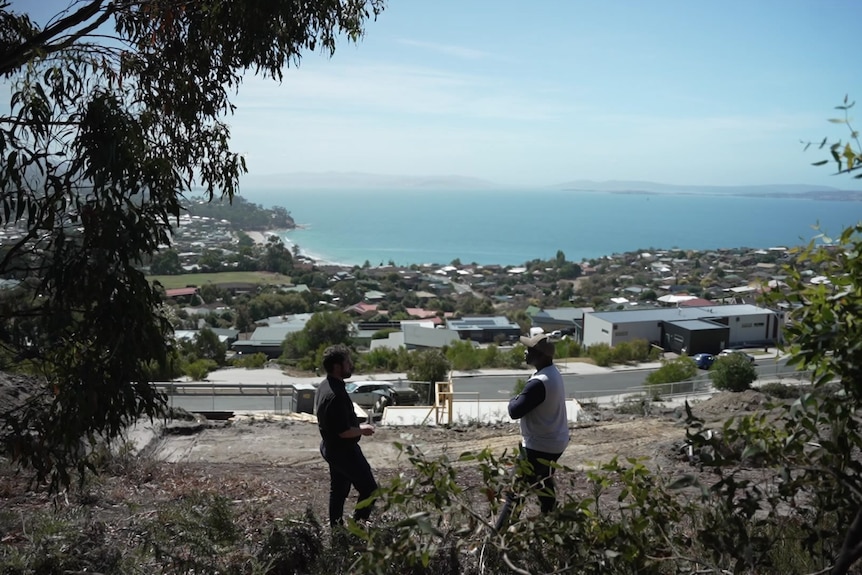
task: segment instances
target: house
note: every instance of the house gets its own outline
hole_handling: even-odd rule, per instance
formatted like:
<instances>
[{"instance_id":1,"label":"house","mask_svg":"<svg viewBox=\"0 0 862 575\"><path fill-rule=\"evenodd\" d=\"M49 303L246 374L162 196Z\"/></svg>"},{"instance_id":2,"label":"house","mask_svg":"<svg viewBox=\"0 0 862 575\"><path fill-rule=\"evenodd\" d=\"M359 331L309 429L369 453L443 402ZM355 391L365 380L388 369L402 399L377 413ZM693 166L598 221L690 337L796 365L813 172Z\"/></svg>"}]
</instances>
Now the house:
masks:
<instances>
[{"instance_id":1,"label":"house","mask_svg":"<svg viewBox=\"0 0 862 575\"><path fill-rule=\"evenodd\" d=\"M583 321L585 313L594 312L593 307L580 308L572 307L568 307L545 309L540 309L532 306L527 309L527 314L530 318L532 327L537 327L542 329L546 333L550 333L557 330L563 331L570 334L579 341L582 339Z\"/></svg>"},{"instance_id":2,"label":"house","mask_svg":"<svg viewBox=\"0 0 862 575\"><path fill-rule=\"evenodd\" d=\"M282 353L282 345L287 335L303 330L311 314L297 314L297 316L290 316L280 323L268 326L257 327L248 339L235 341L229 348L240 354L255 353L263 353L272 359L279 357Z\"/></svg>"},{"instance_id":3,"label":"house","mask_svg":"<svg viewBox=\"0 0 862 575\"><path fill-rule=\"evenodd\" d=\"M519 325L502 316L494 316L490 317L478 316L476 317L465 317L461 319L449 319L445 322L447 328L458 333L461 339L488 343L500 340L514 340L522 333Z\"/></svg>"},{"instance_id":4,"label":"house","mask_svg":"<svg viewBox=\"0 0 862 575\"><path fill-rule=\"evenodd\" d=\"M165 289L165 295L167 299L181 299L187 302L191 302L198 293L198 287L189 286L191 287Z\"/></svg>"},{"instance_id":5,"label":"house","mask_svg":"<svg viewBox=\"0 0 862 575\"><path fill-rule=\"evenodd\" d=\"M434 323L422 321L420 322L402 322L402 331L390 333L387 339L372 340L370 347L371 351L382 348L395 349L403 347L409 350L418 349L438 349L451 344L461 339L458 333L448 329L435 328Z\"/></svg>"},{"instance_id":6,"label":"house","mask_svg":"<svg viewBox=\"0 0 862 575\"><path fill-rule=\"evenodd\" d=\"M721 324L727 328L724 347L773 345L781 342L785 313L749 304L682 307L670 309L647 309L588 313L584 316L583 345L588 346L603 343L613 346L621 342L644 339L667 350L679 352L686 346L686 353L691 354L709 351L691 347L684 342L701 342L700 336L683 336L682 341L677 337L684 333L699 330L715 331L715 324ZM687 320L701 320L709 324L681 324L677 328L667 326L673 322L683 322Z\"/></svg>"}]
</instances>

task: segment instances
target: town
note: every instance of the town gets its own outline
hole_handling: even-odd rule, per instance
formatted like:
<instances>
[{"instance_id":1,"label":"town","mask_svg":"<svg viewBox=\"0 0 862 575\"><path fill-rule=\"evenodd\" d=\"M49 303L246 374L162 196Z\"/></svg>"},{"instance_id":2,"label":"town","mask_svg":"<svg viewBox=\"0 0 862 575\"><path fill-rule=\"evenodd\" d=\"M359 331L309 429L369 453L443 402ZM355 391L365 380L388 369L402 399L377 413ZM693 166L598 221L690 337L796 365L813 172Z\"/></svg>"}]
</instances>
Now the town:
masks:
<instances>
[{"instance_id":1,"label":"town","mask_svg":"<svg viewBox=\"0 0 862 575\"><path fill-rule=\"evenodd\" d=\"M286 337L301 332L316 312L337 312L349 319L350 343L360 351L404 348L408 350L440 349L466 339L477 345L495 344L503 348L522 334L539 329L587 348L601 343L611 347L641 338L664 351L687 354L716 353L728 347L761 347L780 344L786 309L770 309L759 304L762 293L783 287L782 264L792 261L790 247L743 248L702 251L646 249L577 263L568 261L560 250L551 260L536 259L519 266L481 265L456 260L445 264L400 266L393 265L332 266L304 257L298 245L289 249L272 229L291 229L293 220L284 208L267 210L239 198L229 207L190 201L176 233L173 246L157 255L149 266L156 280L166 284L165 297L172 304L177 338L193 340L202 328L211 329L225 346L228 357L261 354L270 360L283 357ZM805 270L812 284L822 280L815 270Z\"/></svg>"}]
</instances>

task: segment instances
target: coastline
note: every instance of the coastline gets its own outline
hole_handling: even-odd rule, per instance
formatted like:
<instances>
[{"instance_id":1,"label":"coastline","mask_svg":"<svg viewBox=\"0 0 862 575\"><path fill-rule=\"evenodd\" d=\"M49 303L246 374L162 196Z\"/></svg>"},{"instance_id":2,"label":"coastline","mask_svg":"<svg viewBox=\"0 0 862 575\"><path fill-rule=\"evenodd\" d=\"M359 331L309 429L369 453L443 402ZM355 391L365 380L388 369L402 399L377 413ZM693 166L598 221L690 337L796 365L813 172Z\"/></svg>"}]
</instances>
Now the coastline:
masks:
<instances>
[{"instance_id":1,"label":"coastline","mask_svg":"<svg viewBox=\"0 0 862 575\"><path fill-rule=\"evenodd\" d=\"M263 247L267 245L267 239L271 236L275 236L281 239L285 246L290 250L292 254L296 253L303 258L311 261L316 265L329 265L349 268L354 266L347 264L333 263L306 251L286 237L289 230L268 230L263 232L257 231L241 231L246 235L252 239L257 246Z\"/></svg>"}]
</instances>

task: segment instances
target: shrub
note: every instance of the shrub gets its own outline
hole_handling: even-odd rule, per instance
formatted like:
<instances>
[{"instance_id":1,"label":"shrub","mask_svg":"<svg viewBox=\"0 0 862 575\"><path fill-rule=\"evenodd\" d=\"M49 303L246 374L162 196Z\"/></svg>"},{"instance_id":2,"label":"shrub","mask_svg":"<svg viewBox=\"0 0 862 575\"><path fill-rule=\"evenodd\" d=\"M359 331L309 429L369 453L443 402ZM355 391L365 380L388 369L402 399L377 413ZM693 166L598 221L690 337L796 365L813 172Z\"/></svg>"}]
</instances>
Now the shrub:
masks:
<instances>
[{"instance_id":1,"label":"shrub","mask_svg":"<svg viewBox=\"0 0 862 575\"><path fill-rule=\"evenodd\" d=\"M589 347L587 355L595 361L596 365L607 367L613 362L613 356L614 356L612 348L608 344L602 343L596 344Z\"/></svg>"},{"instance_id":2,"label":"shrub","mask_svg":"<svg viewBox=\"0 0 862 575\"><path fill-rule=\"evenodd\" d=\"M183 370L185 374L193 380L200 381L205 380L210 372L218 367L217 363L215 361L208 359L199 359L185 365Z\"/></svg>"},{"instance_id":3,"label":"shrub","mask_svg":"<svg viewBox=\"0 0 862 575\"><path fill-rule=\"evenodd\" d=\"M662 366L648 375L645 382L649 385L654 385L666 383L682 382L693 378L698 374L698 369L694 360L687 356L682 356L662 362Z\"/></svg>"},{"instance_id":4,"label":"shrub","mask_svg":"<svg viewBox=\"0 0 862 575\"><path fill-rule=\"evenodd\" d=\"M452 343L446 352L446 357L451 364L453 369L463 371L479 369L480 365L480 359L479 350L475 347L471 341L464 340Z\"/></svg>"},{"instance_id":5,"label":"shrub","mask_svg":"<svg viewBox=\"0 0 862 575\"><path fill-rule=\"evenodd\" d=\"M518 378L515 383L512 394L514 396L516 396L523 392L526 384L526 379Z\"/></svg>"},{"instance_id":6,"label":"shrub","mask_svg":"<svg viewBox=\"0 0 862 575\"><path fill-rule=\"evenodd\" d=\"M267 364L267 356L262 353L253 353L255 354L242 355L235 358L232 364L236 367L251 369L261 369Z\"/></svg>"},{"instance_id":7,"label":"shrub","mask_svg":"<svg viewBox=\"0 0 862 575\"><path fill-rule=\"evenodd\" d=\"M744 391L751 388L751 383L757 379L757 372L755 368L744 354L733 353L729 355L720 357L714 363L709 372L713 385L716 389L737 392Z\"/></svg>"}]
</instances>

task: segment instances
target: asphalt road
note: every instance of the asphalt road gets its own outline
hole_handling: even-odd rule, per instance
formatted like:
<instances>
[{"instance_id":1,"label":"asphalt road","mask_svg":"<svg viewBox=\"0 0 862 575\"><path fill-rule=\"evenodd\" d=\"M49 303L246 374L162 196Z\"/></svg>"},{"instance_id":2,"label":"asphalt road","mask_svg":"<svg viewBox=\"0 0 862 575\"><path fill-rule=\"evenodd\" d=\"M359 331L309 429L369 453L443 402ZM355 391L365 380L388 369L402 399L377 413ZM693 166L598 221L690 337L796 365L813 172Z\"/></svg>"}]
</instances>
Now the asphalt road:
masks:
<instances>
[{"instance_id":1,"label":"asphalt road","mask_svg":"<svg viewBox=\"0 0 862 575\"><path fill-rule=\"evenodd\" d=\"M264 395L247 396L202 394L198 396L183 395L170 397L170 405L193 411L293 411L292 397L288 396L277 397ZM581 375L569 374L564 375L567 396L582 399L586 397L597 397L631 393L644 386L646 377L653 370L647 369L640 370L636 369L598 374ZM481 375L477 376L455 378L454 385L457 400L477 400L506 399L510 397L518 379L526 379L526 375ZM757 369L761 380L787 373L786 360L763 360L758 360ZM705 371L700 377L706 377Z\"/></svg>"}]
</instances>

